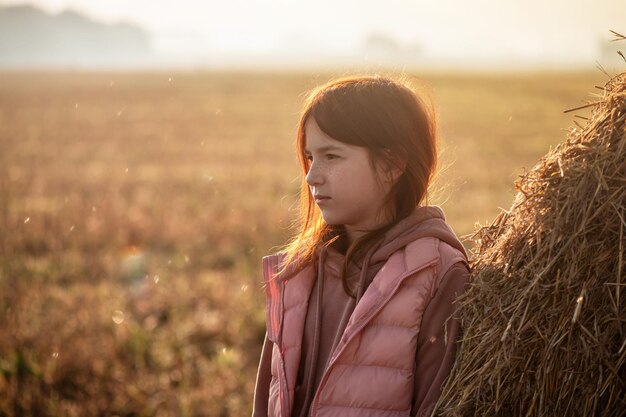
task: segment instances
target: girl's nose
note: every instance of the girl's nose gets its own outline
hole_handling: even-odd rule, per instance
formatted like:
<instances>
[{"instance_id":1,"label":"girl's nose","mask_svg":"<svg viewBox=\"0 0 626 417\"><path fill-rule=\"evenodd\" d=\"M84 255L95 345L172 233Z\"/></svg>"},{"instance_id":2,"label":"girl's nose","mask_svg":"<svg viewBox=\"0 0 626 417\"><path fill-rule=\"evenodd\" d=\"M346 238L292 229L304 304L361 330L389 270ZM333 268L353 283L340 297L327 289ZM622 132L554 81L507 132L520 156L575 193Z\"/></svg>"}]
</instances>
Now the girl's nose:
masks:
<instances>
[{"instance_id":1,"label":"girl's nose","mask_svg":"<svg viewBox=\"0 0 626 417\"><path fill-rule=\"evenodd\" d=\"M319 171L316 164L312 163L309 168L308 172L305 178L307 183L309 186L313 186L321 184L323 182L321 173Z\"/></svg>"}]
</instances>

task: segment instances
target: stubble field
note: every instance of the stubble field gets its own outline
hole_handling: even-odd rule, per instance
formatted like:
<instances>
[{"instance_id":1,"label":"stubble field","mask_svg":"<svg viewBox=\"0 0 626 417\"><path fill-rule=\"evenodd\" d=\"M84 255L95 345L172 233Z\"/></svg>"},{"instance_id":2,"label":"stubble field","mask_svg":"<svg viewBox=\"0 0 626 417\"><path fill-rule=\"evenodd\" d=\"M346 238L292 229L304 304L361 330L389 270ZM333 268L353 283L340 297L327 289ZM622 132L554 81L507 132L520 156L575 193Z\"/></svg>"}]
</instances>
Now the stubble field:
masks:
<instances>
[{"instance_id":1,"label":"stubble field","mask_svg":"<svg viewBox=\"0 0 626 417\"><path fill-rule=\"evenodd\" d=\"M294 149L295 128L304 91L338 74L223 72L196 73L0 73L0 416L249 416L257 362L265 327L259 259L287 240L300 180ZM574 117L562 112L592 99L593 88L609 78L598 71L594 73L499 74L418 74L429 87L439 113L441 168L431 192L431 204L441 205L459 236L471 233L476 222L485 223L513 201L515 178L563 138Z\"/></svg>"}]
</instances>

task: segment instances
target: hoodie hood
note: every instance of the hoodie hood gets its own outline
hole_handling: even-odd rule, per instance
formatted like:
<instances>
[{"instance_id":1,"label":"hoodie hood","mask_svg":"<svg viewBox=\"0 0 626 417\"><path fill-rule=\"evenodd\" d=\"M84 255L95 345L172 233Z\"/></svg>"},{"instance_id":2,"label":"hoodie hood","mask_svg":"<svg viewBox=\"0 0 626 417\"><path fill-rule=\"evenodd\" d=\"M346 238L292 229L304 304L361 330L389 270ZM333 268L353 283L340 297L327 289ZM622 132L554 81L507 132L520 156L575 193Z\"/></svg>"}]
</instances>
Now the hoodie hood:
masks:
<instances>
[{"instance_id":1,"label":"hoodie hood","mask_svg":"<svg viewBox=\"0 0 626 417\"><path fill-rule=\"evenodd\" d=\"M426 237L434 237L446 243L459 250L467 258L466 250L454 232L446 222L443 210L437 206L419 206L411 214L397 223L385 233L384 238L370 248L366 254L349 263L346 279L352 289L357 284L357 302L377 272L392 254L415 240ZM337 276L341 276L345 255L332 247L321 249L321 255L329 268L333 270Z\"/></svg>"},{"instance_id":2,"label":"hoodie hood","mask_svg":"<svg viewBox=\"0 0 626 417\"><path fill-rule=\"evenodd\" d=\"M386 233L384 238L379 247L372 255L371 262L385 261L394 252L412 242L420 238L427 237L434 237L448 244L462 252L467 259L467 254L464 247L456 235L445 221L445 216L443 210L437 206L422 206L417 208L409 216L401 220Z\"/></svg>"}]
</instances>

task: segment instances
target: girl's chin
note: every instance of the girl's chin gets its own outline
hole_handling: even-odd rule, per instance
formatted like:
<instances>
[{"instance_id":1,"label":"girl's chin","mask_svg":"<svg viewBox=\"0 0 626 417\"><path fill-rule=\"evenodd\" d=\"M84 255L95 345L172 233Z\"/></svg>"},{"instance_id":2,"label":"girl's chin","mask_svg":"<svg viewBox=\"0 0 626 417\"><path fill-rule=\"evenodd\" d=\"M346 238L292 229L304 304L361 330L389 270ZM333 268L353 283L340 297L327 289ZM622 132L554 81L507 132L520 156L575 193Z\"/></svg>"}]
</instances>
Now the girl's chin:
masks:
<instances>
[{"instance_id":1,"label":"girl's chin","mask_svg":"<svg viewBox=\"0 0 626 417\"><path fill-rule=\"evenodd\" d=\"M322 210L322 217L327 224L333 226L335 226L343 224L337 217L332 215L332 214L327 211Z\"/></svg>"}]
</instances>

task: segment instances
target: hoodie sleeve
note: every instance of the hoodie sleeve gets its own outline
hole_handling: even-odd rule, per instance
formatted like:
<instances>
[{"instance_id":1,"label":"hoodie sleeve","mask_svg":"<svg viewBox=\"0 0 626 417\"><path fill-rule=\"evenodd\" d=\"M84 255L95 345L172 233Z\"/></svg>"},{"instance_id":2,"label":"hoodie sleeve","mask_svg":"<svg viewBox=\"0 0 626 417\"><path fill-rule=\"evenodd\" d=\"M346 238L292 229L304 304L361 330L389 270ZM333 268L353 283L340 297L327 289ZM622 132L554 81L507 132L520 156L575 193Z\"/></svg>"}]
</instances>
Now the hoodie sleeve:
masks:
<instances>
[{"instance_id":1,"label":"hoodie sleeve","mask_svg":"<svg viewBox=\"0 0 626 417\"><path fill-rule=\"evenodd\" d=\"M271 381L271 366L272 346L272 342L269 340L266 332L260 359L254 393L252 417L267 417L268 413L269 386Z\"/></svg>"},{"instance_id":2,"label":"hoodie sleeve","mask_svg":"<svg viewBox=\"0 0 626 417\"><path fill-rule=\"evenodd\" d=\"M469 280L469 272L466 266L460 262L453 265L445 274L437 291L425 310L417 343L413 405L411 413L411 417L423 417L430 416L441 392L442 385L450 372L455 360L458 340L461 335L461 330L460 320L454 314L456 310L456 304L452 301L465 291L465 287Z\"/></svg>"}]
</instances>

